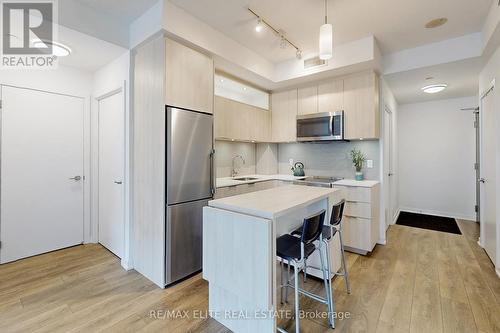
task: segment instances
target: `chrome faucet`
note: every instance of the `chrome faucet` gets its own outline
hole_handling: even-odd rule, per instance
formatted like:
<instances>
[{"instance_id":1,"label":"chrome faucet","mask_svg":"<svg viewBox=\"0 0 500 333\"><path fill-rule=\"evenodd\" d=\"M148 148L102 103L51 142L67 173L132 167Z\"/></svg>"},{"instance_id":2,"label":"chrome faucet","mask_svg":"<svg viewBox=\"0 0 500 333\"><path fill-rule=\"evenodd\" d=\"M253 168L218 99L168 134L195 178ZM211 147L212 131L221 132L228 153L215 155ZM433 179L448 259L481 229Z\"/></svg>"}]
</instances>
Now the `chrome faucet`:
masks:
<instances>
[{"instance_id":1,"label":"chrome faucet","mask_svg":"<svg viewBox=\"0 0 500 333\"><path fill-rule=\"evenodd\" d=\"M232 159L232 166L231 177L234 177L238 175L238 172L235 167L235 162L237 158L240 158L242 162L243 166L245 163L245 159L240 155L235 155Z\"/></svg>"}]
</instances>

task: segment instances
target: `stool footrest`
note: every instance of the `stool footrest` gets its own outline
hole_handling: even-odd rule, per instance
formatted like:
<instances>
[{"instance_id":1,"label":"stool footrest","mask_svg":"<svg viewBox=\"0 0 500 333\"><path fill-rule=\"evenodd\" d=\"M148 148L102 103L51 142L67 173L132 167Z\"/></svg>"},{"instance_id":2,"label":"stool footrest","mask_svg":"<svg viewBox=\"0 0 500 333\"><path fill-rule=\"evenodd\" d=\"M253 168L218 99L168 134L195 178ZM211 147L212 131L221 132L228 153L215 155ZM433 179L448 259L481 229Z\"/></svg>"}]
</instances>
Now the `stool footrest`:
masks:
<instances>
[{"instance_id":1,"label":"stool footrest","mask_svg":"<svg viewBox=\"0 0 500 333\"><path fill-rule=\"evenodd\" d=\"M328 300L325 298L323 298L315 294L300 288L298 288L299 293L300 293L317 301L321 303L329 305L328 304ZM295 287L293 285L289 284L284 284L286 285L281 285L280 288L283 287L289 287L293 289L295 289Z\"/></svg>"}]
</instances>

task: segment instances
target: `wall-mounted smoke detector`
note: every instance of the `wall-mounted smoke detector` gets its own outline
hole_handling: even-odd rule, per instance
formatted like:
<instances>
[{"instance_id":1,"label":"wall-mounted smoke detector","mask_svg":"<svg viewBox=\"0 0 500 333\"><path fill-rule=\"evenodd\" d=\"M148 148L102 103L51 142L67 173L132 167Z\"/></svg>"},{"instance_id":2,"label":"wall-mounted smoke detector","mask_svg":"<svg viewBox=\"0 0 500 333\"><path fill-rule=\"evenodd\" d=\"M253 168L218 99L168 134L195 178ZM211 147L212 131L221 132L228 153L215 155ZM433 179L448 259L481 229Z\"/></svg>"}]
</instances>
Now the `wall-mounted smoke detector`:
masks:
<instances>
[{"instance_id":1,"label":"wall-mounted smoke detector","mask_svg":"<svg viewBox=\"0 0 500 333\"><path fill-rule=\"evenodd\" d=\"M436 28L441 26L447 23L448 19L444 17L440 18L434 19L425 24L425 28L430 29Z\"/></svg>"}]
</instances>

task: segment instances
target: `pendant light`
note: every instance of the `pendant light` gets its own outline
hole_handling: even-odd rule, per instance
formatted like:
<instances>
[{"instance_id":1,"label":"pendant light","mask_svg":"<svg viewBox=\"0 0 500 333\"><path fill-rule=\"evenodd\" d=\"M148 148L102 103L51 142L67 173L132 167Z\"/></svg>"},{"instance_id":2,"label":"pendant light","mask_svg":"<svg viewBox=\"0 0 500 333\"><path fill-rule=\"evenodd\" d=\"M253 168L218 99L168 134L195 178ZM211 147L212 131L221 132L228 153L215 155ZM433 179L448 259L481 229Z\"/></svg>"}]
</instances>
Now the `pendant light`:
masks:
<instances>
[{"instance_id":1,"label":"pendant light","mask_svg":"<svg viewBox=\"0 0 500 333\"><path fill-rule=\"evenodd\" d=\"M325 0L325 23L320 27L319 44L319 58L322 60L327 60L332 58L333 54L333 28L332 24L328 24L327 0Z\"/></svg>"}]
</instances>

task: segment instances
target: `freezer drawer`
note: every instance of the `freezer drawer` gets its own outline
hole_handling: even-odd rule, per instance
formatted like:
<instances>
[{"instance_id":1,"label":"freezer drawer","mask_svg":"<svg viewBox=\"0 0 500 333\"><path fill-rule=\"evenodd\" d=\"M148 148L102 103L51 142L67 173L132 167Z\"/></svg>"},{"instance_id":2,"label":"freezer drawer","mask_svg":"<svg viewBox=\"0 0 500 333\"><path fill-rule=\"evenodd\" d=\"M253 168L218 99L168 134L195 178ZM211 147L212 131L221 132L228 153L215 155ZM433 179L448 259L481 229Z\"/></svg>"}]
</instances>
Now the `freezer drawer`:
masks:
<instances>
[{"instance_id":1,"label":"freezer drawer","mask_svg":"<svg viewBox=\"0 0 500 333\"><path fill-rule=\"evenodd\" d=\"M213 116L206 114L175 108L167 107L167 140L166 144L167 152L167 203L170 205L191 201L204 199L212 197L213 179L213 162L212 158L213 142Z\"/></svg>"},{"instance_id":2,"label":"freezer drawer","mask_svg":"<svg viewBox=\"0 0 500 333\"><path fill-rule=\"evenodd\" d=\"M208 200L202 200L193 202L167 206L166 223L166 284L168 285L202 269L202 231L203 207L208 205Z\"/></svg>"}]
</instances>

